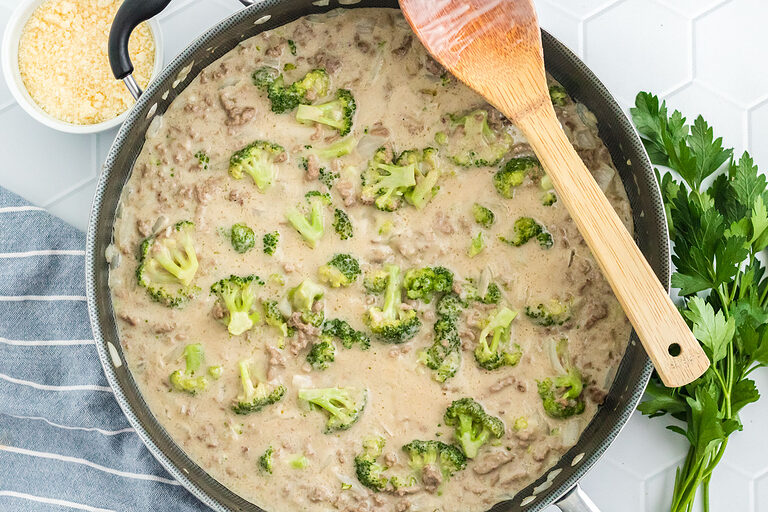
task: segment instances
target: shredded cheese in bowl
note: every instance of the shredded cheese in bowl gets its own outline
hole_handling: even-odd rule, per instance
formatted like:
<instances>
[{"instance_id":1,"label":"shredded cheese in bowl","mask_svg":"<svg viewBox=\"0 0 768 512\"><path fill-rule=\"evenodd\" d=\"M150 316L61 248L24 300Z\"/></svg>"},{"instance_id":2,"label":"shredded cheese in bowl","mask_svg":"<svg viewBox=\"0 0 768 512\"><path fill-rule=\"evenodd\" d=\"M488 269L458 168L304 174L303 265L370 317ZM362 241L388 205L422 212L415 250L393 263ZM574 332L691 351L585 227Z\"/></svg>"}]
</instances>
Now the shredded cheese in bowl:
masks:
<instances>
[{"instance_id":1,"label":"shredded cheese in bowl","mask_svg":"<svg viewBox=\"0 0 768 512\"><path fill-rule=\"evenodd\" d=\"M19 40L18 57L19 71L25 87L34 101L47 113L58 120L79 125L97 124L114 118L130 108L134 101L122 82L115 79L110 69L107 48L111 23L123 0L46 0L34 11L26 23ZM133 31L129 43L129 51L134 67L134 77L142 88L146 87L153 71L155 58L155 43L149 27L144 22Z\"/></svg>"}]
</instances>

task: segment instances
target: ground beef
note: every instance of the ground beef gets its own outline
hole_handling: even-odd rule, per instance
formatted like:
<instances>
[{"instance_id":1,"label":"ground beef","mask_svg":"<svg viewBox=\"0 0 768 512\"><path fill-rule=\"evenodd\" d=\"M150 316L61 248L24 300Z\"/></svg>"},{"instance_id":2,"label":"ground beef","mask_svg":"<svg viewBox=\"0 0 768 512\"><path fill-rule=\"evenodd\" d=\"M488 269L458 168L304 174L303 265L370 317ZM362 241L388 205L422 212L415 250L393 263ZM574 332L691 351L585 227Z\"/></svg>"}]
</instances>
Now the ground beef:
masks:
<instances>
[{"instance_id":1,"label":"ground beef","mask_svg":"<svg viewBox=\"0 0 768 512\"><path fill-rule=\"evenodd\" d=\"M436 492L442 482L442 474L438 467L431 464L424 467L422 473L422 482L426 491L430 493Z\"/></svg>"},{"instance_id":2,"label":"ground beef","mask_svg":"<svg viewBox=\"0 0 768 512\"><path fill-rule=\"evenodd\" d=\"M254 107L241 104L240 96L235 89L235 85L223 88L219 92L220 103L226 114L227 118L225 122L226 126L241 126L249 122L254 118L256 111Z\"/></svg>"},{"instance_id":3,"label":"ground beef","mask_svg":"<svg viewBox=\"0 0 768 512\"><path fill-rule=\"evenodd\" d=\"M474 472L480 475L484 475L492 472L515 459L515 455L511 450L502 449L483 455L479 459L475 459L475 463L473 468Z\"/></svg>"},{"instance_id":4,"label":"ground beef","mask_svg":"<svg viewBox=\"0 0 768 512\"><path fill-rule=\"evenodd\" d=\"M304 177L305 181L313 181L317 179L319 175L320 167L319 162L316 156L311 154L306 159L307 163L307 167L306 172Z\"/></svg>"}]
</instances>

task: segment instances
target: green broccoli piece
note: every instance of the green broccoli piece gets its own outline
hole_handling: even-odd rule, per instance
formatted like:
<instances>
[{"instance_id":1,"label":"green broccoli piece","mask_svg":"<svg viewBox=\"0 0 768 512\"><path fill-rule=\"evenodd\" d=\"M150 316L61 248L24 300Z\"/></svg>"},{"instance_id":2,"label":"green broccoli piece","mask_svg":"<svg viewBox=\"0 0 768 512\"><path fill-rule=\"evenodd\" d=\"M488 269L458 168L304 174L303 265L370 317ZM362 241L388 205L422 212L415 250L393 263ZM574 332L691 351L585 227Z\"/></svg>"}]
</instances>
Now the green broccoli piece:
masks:
<instances>
[{"instance_id":1,"label":"green broccoli piece","mask_svg":"<svg viewBox=\"0 0 768 512\"><path fill-rule=\"evenodd\" d=\"M289 39L287 42L291 55L296 56L297 54L297 47L295 41Z\"/></svg>"},{"instance_id":2,"label":"green broccoli piece","mask_svg":"<svg viewBox=\"0 0 768 512\"><path fill-rule=\"evenodd\" d=\"M411 269L406 272L404 278L404 287L408 298L420 300L425 303L430 303L434 295L444 293L450 291L453 285L453 272L443 267L426 267L419 269Z\"/></svg>"},{"instance_id":3,"label":"green broccoli piece","mask_svg":"<svg viewBox=\"0 0 768 512\"><path fill-rule=\"evenodd\" d=\"M487 229L493 225L495 221L495 216L494 212L487 208L477 203L474 203L472 209L473 216L477 224Z\"/></svg>"},{"instance_id":4,"label":"green broccoli piece","mask_svg":"<svg viewBox=\"0 0 768 512\"><path fill-rule=\"evenodd\" d=\"M265 472L272 475L273 469L273 459L274 449L270 445L263 454L259 458L259 467Z\"/></svg>"},{"instance_id":5,"label":"green broccoli piece","mask_svg":"<svg viewBox=\"0 0 768 512\"><path fill-rule=\"evenodd\" d=\"M301 104L309 104L313 99L327 95L330 79L325 70L321 69L315 69L309 72L301 79L288 86L284 85L284 78L276 69L266 66L257 69L251 77L254 85L267 92L267 96L271 103L272 111L279 114L291 111Z\"/></svg>"},{"instance_id":6,"label":"green broccoli piece","mask_svg":"<svg viewBox=\"0 0 768 512\"><path fill-rule=\"evenodd\" d=\"M199 289L191 284L198 268L198 263L193 241L194 223L187 221L181 221L159 234L151 236L144 240L140 246L139 263L137 268L136 275L139 286L145 288L152 299L169 307L179 307L196 295Z\"/></svg>"},{"instance_id":7,"label":"green broccoli piece","mask_svg":"<svg viewBox=\"0 0 768 512\"><path fill-rule=\"evenodd\" d=\"M535 238L541 247L546 249L552 247L553 243L552 235L540 224L530 217L519 217L514 224L514 235L510 238L500 236L499 239L509 245L516 247L522 246L530 240Z\"/></svg>"},{"instance_id":8,"label":"green broccoli piece","mask_svg":"<svg viewBox=\"0 0 768 512\"><path fill-rule=\"evenodd\" d=\"M409 340L415 336L421 327L421 323L414 310L403 309L402 298L402 285L400 277L400 268L395 265L387 265L385 269L388 275L383 308L373 306L367 310L365 318L366 323L377 338L383 342L399 344Z\"/></svg>"},{"instance_id":9,"label":"green broccoli piece","mask_svg":"<svg viewBox=\"0 0 768 512\"><path fill-rule=\"evenodd\" d=\"M303 321L317 327L321 326L324 319L324 315L323 311L314 311L314 304L324 296L325 290L322 286L308 279L288 291L288 298L294 311L300 312Z\"/></svg>"},{"instance_id":10,"label":"green broccoli piece","mask_svg":"<svg viewBox=\"0 0 768 512\"><path fill-rule=\"evenodd\" d=\"M470 258L474 257L481 253L486 247L482 232L478 232L476 236L471 239L471 242L467 253Z\"/></svg>"},{"instance_id":11,"label":"green broccoli piece","mask_svg":"<svg viewBox=\"0 0 768 512\"><path fill-rule=\"evenodd\" d=\"M301 389L297 392L299 399L304 400L315 406L322 408L329 413L324 433L329 434L337 431L349 429L361 417L367 402L367 389L345 388Z\"/></svg>"},{"instance_id":12,"label":"green broccoli piece","mask_svg":"<svg viewBox=\"0 0 768 512\"><path fill-rule=\"evenodd\" d=\"M540 188L542 191L541 196L541 202L543 206L552 206L557 200L557 196L554 190L553 185L549 176L545 174L541 179L540 184Z\"/></svg>"},{"instance_id":13,"label":"green broccoli piece","mask_svg":"<svg viewBox=\"0 0 768 512\"><path fill-rule=\"evenodd\" d=\"M309 246L314 249L322 236L324 231L324 215L323 210L330 202L330 197L326 194L321 194L318 192L308 192L305 197L310 205L309 217L307 217L296 208L289 209L286 213L286 218L291 224L301 235Z\"/></svg>"},{"instance_id":14,"label":"green broccoli piece","mask_svg":"<svg viewBox=\"0 0 768 512\"><path fill-rule=\"evenodd\" d=\"M363 284L367 293L374 294L380 294L384 292L387 286L389 275L386 270L378 270L367 275L364 279Z\"/></svg>"},{"instance_id":15,"label":"green broccoli piece","mask_svg":"<svg viewBox=\"0 0 768 512\"><path fill-rule=\"evenodd\" d=\"M346 240L354 236L354 231L352 223L345 211L337 208L334 212L334 217L333 226L336 232L342 240Z\"/></svg>"},{"instance_id":16,"label":"green broccoli piece","mask_svg":"<svg viewBox=\"0 0 768 512\"><path fill-rule=\"evenodd\" d=\"M282 314L276 301L263 301L265 321L268 325L278 328L284 337L288 337L293 336L295 329L287 324L287 318Z\"/></svg>"},{"instance_id":17,"label":"green broccoli piece","mask_svg":"<svg viewBox=\"0 0 768 512\"><path fill-rule=\"evenodd\" d=\"M444 416L445 425L455 427L455 436L467 458L472 459L476 457L481 447L489 441L492 436L498 439L504 435L505 429L502 421L498 418L487 414L481 405L472 398L463 398L452 402Z\"/></svg>"},{"instance_id":18,"label":"green broccoli piece","mask_svg":"<svg viewBox=\"0 0 768 512\"><path fill-rule=\"evenodd\" d=\"M565 89L562 85L557 84L553 84L549 86L549 94L553 105L558 106L565 106L568 102L569 98L567 93Z\"/></svg>"},{"instance_id":19,"label":"green broccoli piece","mask_svg":"<svg viewBox=\"0 0 768 512\"><path fill-rule=\"evenodd\" d=\"M209 366L207 370L207 372L214 380L218 380L223 374L223 367L220 365L215 365L213 366Z\"/></svg>"},{"instance_id":20,"label":"green broccoli piece","mask_svg":"<svg viewBox=\"0 0 768 512\"><path fill-rule=\"evenodd\" d=\"M222 320L228 327L228 331L233 335L239 335L251 329L261 318L260 314L256 308L256 286L265 284L258 276L253 275L242 277L232 275L228 277L213 284L210 290L211 294L216 295L227 311Z\"/></svg>"},{"instance_id":21,"label":"green broccoli piece","mask_svg":"<svg viewBox=\"0 0 768 512\"><path fill-rule=\"evenodd\" d=\"M311 153L315 154L318 158L325 160L331 160L335 158L339 158L350 153L355 150L359 141L356 137L351 136L337 141L324 148L318 149L313 149Z\"/></svg>"},{"instance_id":22,"label":"green broccoli piece","mask_svg":"<svg viewBox=\"0 0 768 512\"><path fill-rule=\"evenodd\" d=\"M521 185L525 181L526 177L532 180L537 180L543 173L541 165L535 157L517 157L510 160L493 176L493 183L496 190L502 197L510 199L513 198L515 188Z\"/></svg>"},{"instance_id":23,"label":"green broccoli piece","mask_svg":"<svg viewBox=\"0 0 768 512\"><path fill-rule=\"evenodd\" d=\"M268 255L273 255L278 247L280 235L278 231L267 233L263 236L263 252Z\"/></svg>"},{"instance_id":24,"label":"green broccoli piece","mask_svg":"<svg viewBox=\"0 0 768 512\"><path fill-rule=\"evenodd\" d=\"M525 314L536 324L546 327L556 325L561 325L571 318L570 305L570 301L564 302L554 298L544 303L540 303L535 306L525 306Z\"/></svg>"},{"instance_id":25,"label":"green broccoli piece","mask_svg":"<svg viewBox=\"0 0 768 512\"><path fill-rule=\"evenodd\" d=\"M309 461L303 453L299 453L292 456L288 461L290 466L294 469L306 469L309 465Z\"/></svg>"},{"instance_id":26,"label":"green broccoli piece","mask_svg":"<svg viewBox=\"0 0 768 512\"><path fill-rule=\"evenodd\" d=\"M519 345L515 345L513 352L505 348L509 337L509 328L517 313L504 306L489 317L485 326L480 332L478 344L474 352L475 358L479 366L487 370L494 370L504 366L516 366L522 355ZM492 336L489 344L488 335Z\"/></svg>"},{"instance_id":27,"label":"green broccoli piece","mask_svg":"<svg viewBox=\"0 0 768 512\"><path fill-rule=\"evenodd\" d=\"M424 441L420 440L414 440L402 447L403 451L409 455L410 459L409 465L417 475L422 476L425 469L430 466L437 466L443 477L444 481L448 480L457 472L466 469L467 459L460 449L455 446L451 445L435 440Z\"/></svg>"},{"instance_id":28,"label":"green broccoli piece","mask_svg":"<svg viewBox=\"0 0 768 512\"><path fill-rule=\"evenodd\" d=\"M330 190L340 176L340 174L332 171L325 168L320 168L318 172L318 180L326 186Z\"/></svg>"},{"instance_id":29,"label":"green broccoli piece","mask_svg":"<svg viewBox=\"0 0 768 512\"><path fill-rule=\"evenodd\" d=\"M542 400L545 411L550 417L558 419L564 419L584 412L585 408L585 403L582 396L583 386L581 374L577 369L570 367L566 373L553 378L555 379L547 378L542 381L538 381L538 391L539 395Z\"/></svg>"},{"instance_id":30,"label":"green broccoli piece","mask_svg":"<svg viewBox=\"0 0 768 512\"><path fill-rule=\"evenodd\" d=\"M296 117L297 121L303 123L310 123L314 122L329 126L337 130L341 136L347 135L351 130L353 122L353 118L356 108L356 104L352 93L346 89L339 89L334 100L322 104L312 105L303 104L298 106Z\"/></svg>"},{"instance_id":31,"label":"green broccoli piece","mask_svg":"<svg viewBox=\"0 0 768 512\"><path fill-rule=\"evenodd\" d=\"M331 342L324 340L313 345L306 357L307 362L316 370L325 370L335 359L336 346Z\"/></svg>"},{"instance_id":32,"label":"green broccoli piece","mask_svg":"<svg viewBox=\"0 0 768 512\"><path fill-rule=\"evenodd\" d=\"M479 109L462 115L452 114L448 116L450 120L446 146L449 150L449 158L457 165L464 167L486 167L498 164L511 147L512 139L509 134L503 131L497 133L488 126L488 114L486 110Z\"/></svg>"},{"instance_id":33,"label":"green broccoli piece","mask_svg":"<svg viewBox=\"0 0 768 512\"><path fill-rule=\"evenodd\" d=\"M361 484L376 492L385 491L390 480L382 474L388 469L376 461L381 456L385 442L383 438L377 438L368 439L363 442L363 452L357 455L354 460L357 478Z\"/></svg>"},{"instance_id":34,"label":"green broccoli piece","mask_svg":"<svg viewBox=\"0 0 768 512\"><path fill-rule=\"evenodd\" d=\"M402 166L388 162L386 148L379 148L374 155L367 168L361 176L363 186L361 196L363 202L372 202L379 210L390 211L397 210L402 204L403 196L410 188L416 185L416 165L412 163Z\"/></svg>"},{"instance_id":35,"label":"green broccoli piece","mask_svg":"<svg viewBox=\"0 0 768 512\"><path fill-rule=\"evenodd\" d=\"M255 235L252 229L246 225L241 223L239 223L232 226L230 237L232 246L235 251L242 254L253 248L255 244Z\"/></svg>"},{"instance_id":36,"label":"green broccoli piece","mask_svg":"<svg viewBox=\"0 0 768 512\"><path fill-rule=\"evenodd\" d=\"M207 170L210 162L210 159L206 152L202 150L197 151L194 156L198 161L200 166L203 170Z\"/></svg>"},{"instance_id":37,"label":"green broccoli piece","mask_svg":"<svg viewBox=\"0 0 768 512\"><path fill-rule=\"evenodd\" d=\"M474 302L480 302L486 304L498 304L502 297L501 289L499 287L496 283L489 283L484 295L480 296L480 292L472 281L471 279L470 281L461 285L461 299L467 303Z\"/></svg>"},{"instance_id":38,"label":"green broccoli piece","mask_svg":"<svg viewBox=\"0 0 768 512\"><path fill-rule=\"evenodd\" d=\"M185 360L185 372L177 370L170 374L169 380L173 389L194 395L205 390L208 384L208 380L204 374L195 375L201 367L204 356L203 346L199 344L191 344L186 346L183 353Z\"/></svg>"},{"instance_id":39,"label":"green broccoli piece","mask_svg":"<svg viewBox=\"0 0 768 512\"><path fill-rule=\"evenodd\" d=\"M406 201L414 206L418 209L423 209L436 194L439 189L437 185L438 180L441 174L439 167L437 156L437 150L433 148L427 148L422 151L416 150L410 150L402 152L398 157L395 164L402 167L410 165L415 165L415 174L416 184L405 192L404 197Z\"/></svg>"},{"instance_id":40,"label":"green broccoli piece","mask_svg":"<svg viewBox=\"0 0 768 512\"><path fill-rule=\"evenodd\" d=\"M370 348L370 338L363 331L358 331L351 327L349 323L341 319L330 319L323 324L322 333L322 339L338 339L346 349L352 348L354 344L359 344L361 349L366 350Z\"/></svg>"},{"instance_id":41,"label":"green broccoli piece","mask_svg":"<svg viewBox=\"0 0 768 512\"><path fill-rule=\"evenodd\" d=\"M277 166L275 162L278 157L284 155L285 151L282 146L267 141L257 140L233 154L230 159L229 170L229 174L235 179L242 179L244 173L249 175L253 180L260 192L263 192L270 187L276 178L278 170Z\"/></svg>"},{"instance_id":42,"label":"green broccoli piece","mask_svg":"<svg viewBox=\"0 0 768 512\"><path fill-rule=\"evenodd\" d=\"M285 394L286 390L285 386L279 385L270 390L264 382L258 382L255 387L250 375L250 366L252 362L249 358L239 361L240 374L242 386L242 393L237 398L235 402L232 406L232 410L237 414L242 415L260 411L264 408L281 400Z\"/></svg>"},{"instance_id":43,"label":"green broccoli piece","mask_svg":"<svg viewBox=\"0 0 768 512\"><path fill-rule=\"evenodd\" d=\"M318 268L318 275L321 281L334 288L351 286L357 279L361 272L358 260L349 254L337 254L325 265Z\"/></svg>"},{"instance_id":44,"label":"green broccoli piece","mask_svg":"<svg viewBox=\"0 0 768 512\"><path fill-rule=\"evenodd\" d=\"M460 349L461 343L457 328L457 322L465 303L455 293L446 293L438 302L436 308L437 319L434 325L435 338L433 344L428 348L419 353L419 361L430 369L434 370L433 377L437 382L443 382L456 374L460 365Z\"/></svg>"}]
</instances>

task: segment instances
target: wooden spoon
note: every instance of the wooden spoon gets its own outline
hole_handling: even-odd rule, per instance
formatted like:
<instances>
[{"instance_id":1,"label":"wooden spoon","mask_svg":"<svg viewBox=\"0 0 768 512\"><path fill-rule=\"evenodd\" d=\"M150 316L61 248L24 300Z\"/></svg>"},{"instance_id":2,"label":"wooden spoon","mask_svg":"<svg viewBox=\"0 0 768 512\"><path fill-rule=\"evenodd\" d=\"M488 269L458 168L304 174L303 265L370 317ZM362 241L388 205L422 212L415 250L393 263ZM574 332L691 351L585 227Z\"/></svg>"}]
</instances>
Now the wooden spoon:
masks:
<instances>
[{"instance_id":1,"label":"wooden spoon","mask_svg":"<svg viewBox=\"0 0 768 512\"><path fill-rule=\"evenodd\" d=\"M540 30L532 0L400 0L401 9L417 35L432 55L456 77L483 96L517 126L526 137L552 180L559 199L566 206L606 277L665 384L673 388L690 383L704 373L709 366L709 361L613 208L561 129L550 99L545 73Z\"/></svg>"}]
</instances>

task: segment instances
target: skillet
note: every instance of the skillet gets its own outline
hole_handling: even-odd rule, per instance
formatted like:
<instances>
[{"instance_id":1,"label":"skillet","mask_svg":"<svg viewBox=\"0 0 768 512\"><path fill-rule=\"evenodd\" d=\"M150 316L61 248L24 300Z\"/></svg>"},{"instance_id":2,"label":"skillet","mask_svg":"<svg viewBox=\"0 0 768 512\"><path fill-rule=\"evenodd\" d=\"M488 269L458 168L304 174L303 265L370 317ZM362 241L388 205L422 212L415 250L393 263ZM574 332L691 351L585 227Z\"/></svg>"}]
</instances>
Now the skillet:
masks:
<instances>
[{"instance_id":1,"label":"skillet","mask_svg":"<svg viewBox=\"0 0 768 512\"><path fill-rule=\"evenodd\" d=\"M143 92L131 77L132 68L127 49L128 37L138 23L159 13L171 0L126 0L115 18L110 36L109 55L115 78L123 79L137 101L120 129L104 164L93 202L86 242L85 273L89 315L96 345L105 374L125 415L149 450L176 479L204 503L216 511L264 511L224 487L190 459L154 417L140 393L136 382L124 362L108 284L109 264L104 255L112 240L112 228L119 206L121 191L143 146L146 132L153 118L164 113L170 104L204 68L227 53L243 40L310 14L319 14L338 7L349 8L376 7L398 8L397 0L263 0L236 13L205 32L176 57ZM632 206L635 239L662 284L668 291L670 275L670 249L664 209L654 172L637 133L613 97L583 62L554 37L542 30L546 70L597 117L602 138L611 154ZM578 486L578 482L600 457L625 425L643 394L652 370L650 361L634 332L605 401L576 444L549 470L511 499L494 505L488 512L537 512L554 503L565 512L600 512Z\"/></svg>"}]
</instances>

